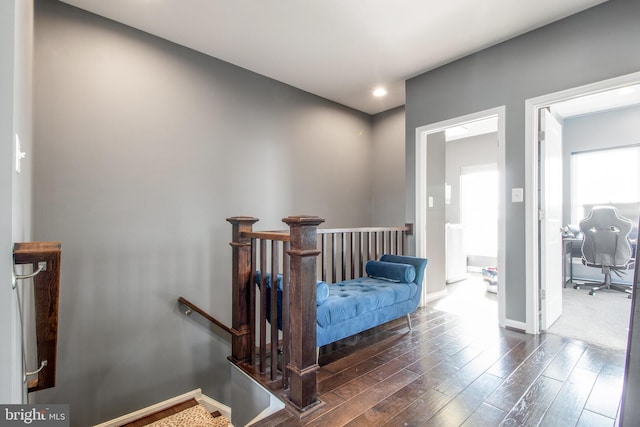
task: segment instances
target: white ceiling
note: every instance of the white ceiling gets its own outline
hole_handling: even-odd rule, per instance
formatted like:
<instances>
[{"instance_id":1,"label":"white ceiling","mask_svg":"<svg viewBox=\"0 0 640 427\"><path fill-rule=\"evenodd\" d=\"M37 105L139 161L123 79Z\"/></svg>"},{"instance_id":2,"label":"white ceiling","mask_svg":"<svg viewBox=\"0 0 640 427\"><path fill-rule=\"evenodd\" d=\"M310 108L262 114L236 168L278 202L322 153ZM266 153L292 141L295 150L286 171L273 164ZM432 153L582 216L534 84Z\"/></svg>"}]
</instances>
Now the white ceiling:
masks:
<instances>
[{"instance_id":1,"label":"white ceiling","mask_svg":"<svg viewBox=\"0 0 640 427\"><path fill-rule=\"evenodd\" d=\"M405 80L470 54L601 3L606 0L320 0L62 0L67 3L223 60L371 115L405 104ZM377 86L385 86L389 94L383 98L374 98L371 91Z\"/></svg>"}]
</instances>

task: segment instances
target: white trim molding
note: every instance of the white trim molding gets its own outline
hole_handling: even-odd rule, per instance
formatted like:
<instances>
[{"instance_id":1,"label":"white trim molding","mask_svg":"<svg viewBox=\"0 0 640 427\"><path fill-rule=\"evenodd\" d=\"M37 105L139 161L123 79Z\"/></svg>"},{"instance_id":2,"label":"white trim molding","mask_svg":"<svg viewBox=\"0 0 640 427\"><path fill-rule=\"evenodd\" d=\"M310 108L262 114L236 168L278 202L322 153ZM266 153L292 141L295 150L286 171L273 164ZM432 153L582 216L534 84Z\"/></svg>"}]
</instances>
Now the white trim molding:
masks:
<instances>
[{"instance_id":1,"label":"white trim molding","mask_svg":"<svg viewBox=\"0 0 640 427\"><path fill-rule=\"evenodd\" d=\"M538 214L538 173L537 130L539 126L538 110L551 104L577 98L596 93L615 89L634 84L640 83L640 71L630 74L589 84L533 98L525 100L525 231L525 255L526 259L525 263L526 333L540 334L540 307L538 295L539 287L539 235Z\"/></svg>"},{"instance_id":2,"label":"white trim molding","mask_svg":"<svg viewBox=\"0 0 640 427\"><path fill-rule=\"evenodd\" d=\"M501 273L506 271L505 253L506 244L505 227L505 132L506 107L504 105L498 107L418 127L415 131L415 196L416 222L415 227L416 255L420 257L426 257L426 250L427 234L426 230L427 214L427 135L445 130L449 128L491 117L498 117L498 127L497 131L498 147L499 195L498 253L498 269ZM505 287L504 280L505 274L498 274L498 316L500 326L505 327ZM435 296L428 293L428 282L425 276L421 306L442 296L439 291Z\"/></svg>"}]
</instances>

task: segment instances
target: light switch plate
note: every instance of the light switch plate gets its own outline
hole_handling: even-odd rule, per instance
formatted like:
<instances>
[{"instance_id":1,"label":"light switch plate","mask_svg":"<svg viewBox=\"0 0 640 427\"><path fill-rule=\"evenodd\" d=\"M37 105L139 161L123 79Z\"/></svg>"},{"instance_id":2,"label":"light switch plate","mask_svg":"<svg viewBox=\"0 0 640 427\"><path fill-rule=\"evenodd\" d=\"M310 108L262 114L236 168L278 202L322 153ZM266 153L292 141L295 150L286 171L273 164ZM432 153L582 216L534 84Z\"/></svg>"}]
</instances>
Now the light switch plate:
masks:
<instances>
[{"instance_id":1,"label":"light switch plate","mask_svg":"<svg viewBox=\"0 0 640 427\"><path fill-rule=\"evenodd\" d=\"M20 174L21 170L21 160L25 158L26 157L26 153L21 151L23 150L22 149L20 139L18 134L16 132L15 139L15 168L17 173Z\"/></svg>"},{"instance_id":2,"label":"light switch plate","mask_svg":"<svg viewBox=\"0 0 640 427\"><path fill-rule=\"evenodd\" d=\"M524 199L523 194L523 188L512 188L512 202L517 203L523 202Z\"/></svg>"}]
</instances>

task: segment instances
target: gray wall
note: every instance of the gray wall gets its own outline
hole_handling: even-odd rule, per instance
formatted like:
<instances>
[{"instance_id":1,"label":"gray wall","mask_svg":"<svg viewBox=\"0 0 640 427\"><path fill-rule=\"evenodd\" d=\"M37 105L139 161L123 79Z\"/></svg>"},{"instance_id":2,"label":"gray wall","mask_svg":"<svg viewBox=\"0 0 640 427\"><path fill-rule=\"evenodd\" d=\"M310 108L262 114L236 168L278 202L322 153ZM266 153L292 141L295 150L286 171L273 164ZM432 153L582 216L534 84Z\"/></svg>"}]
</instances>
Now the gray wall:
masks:
<instances>
[{"instance_id":1,"label":"gray wall","mask_svg":"<svg viewBox=\"0 0 640 427\"><path fill-rule=\"evenodd\" d=\"M372 192L371 215L373 226L394 226L404 224L405 212L405 139L404 135L405 121L404 106L373 116L372 123L372 141L371 178Z\"/></svg>"},{"instance_id":2,"label":"gray wall","mask_svg":"<svg viewBox=\"0 0 640 427\"><path fill-rule=\"evenodd\" d=\"M71 403L73 425L90 425L197 387L225 404L230 404L229 338L220 331L181 314L175 299L184 295L227 324L231 324L230 226L224 219L236 215L259 216L258 229L284 228L280 218L298 213L324 216L327 226L368 226L371 221L371 126L370 117L258 75L54 1L36 1L34 233L37 240L61 240L63 251L61 286L59 359L57 387L38 393L39 401Z\"/></svg>"},{"instance_id":3,"label":"gray wall","mask_svg":"<svg viewBox=\"0 0 640 427\"><path fill-rule=\"evenodd\" d=\"M565 119L563 123L563 192L564 196L563 215L565 223L569 223L571 218L571 179L570 158L572 152L576 152L636 144L640 144L640 106L630 107ZM637 214L632 219L637 227ZM615 165L603 165L603 167L615 167Z\"/></svg>"},{"instance_id":4,"label":"gray wall","mask_svg":"<svg viewBox=\"0 0 640 427\"><path fill-rule=\"evenodd\" d=\"M29 1L8 0L0 2L0 243L0 275L2 282L0 289L0 343L0 391L0 403L21 403L25 401L22 379L21 336L16 293L11 287L12 255L13 242L31 240L31 158L32 154L31 121L31 86L33 31L33 4ZM22 171L19 176L15 170L15 134L20 136L23 152L27 152L27 158L22 161ZM25 281L19 284L24 301L28 299L29 283ZM23 308L28 316L27 304L23 304Z\"/></svg>"},{"instance_id":5,"label":"gray wall","mask_svg":"<svg viewBox=\"0 0 640 427\"><path fill-rule=\"evenodd\" d=\"M505 195L510 196L510 188L525 186L525 100L531 98L638 71L640 66L637 42L640 38L640 2L633 0L611 0L603 4L421 75L406 81L406 163L407 167L406 212L408 222L415 222L415 129L421 126L504 105L506 106L506 154ZM525 268L525 203L511 203L509 198L506 202L506 266L505 277L506 319L521 322L526 321Z\"/></svg>"}]
</instances>

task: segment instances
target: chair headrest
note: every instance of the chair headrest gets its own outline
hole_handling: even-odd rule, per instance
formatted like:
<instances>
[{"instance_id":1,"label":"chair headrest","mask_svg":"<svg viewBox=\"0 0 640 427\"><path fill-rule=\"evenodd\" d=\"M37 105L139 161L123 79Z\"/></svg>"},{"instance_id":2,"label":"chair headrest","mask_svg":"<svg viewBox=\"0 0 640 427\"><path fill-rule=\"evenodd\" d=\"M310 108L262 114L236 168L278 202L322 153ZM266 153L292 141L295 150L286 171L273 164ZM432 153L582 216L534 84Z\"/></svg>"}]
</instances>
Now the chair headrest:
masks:
<instances>
[{"instance_id":1,"label":"chair headrest","mask_svg":"<svg viewBox=\"0 0 640 427\"><path fill-rule=\"evenodd\" d=\"M606 230L616 232L625 237L630 233L633 227L632 222L628 219L619 215L618 211L615 207L609 206L597 206L592 209L587 217L580 221L580 229L583 233L592 232L596 230Z\"/></svg>"}]
</instances>

